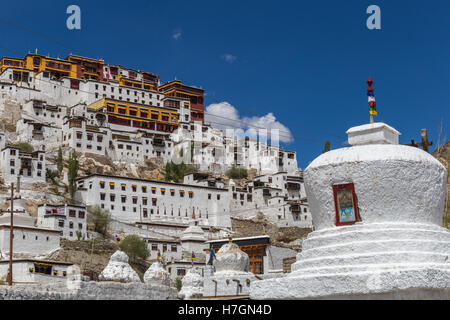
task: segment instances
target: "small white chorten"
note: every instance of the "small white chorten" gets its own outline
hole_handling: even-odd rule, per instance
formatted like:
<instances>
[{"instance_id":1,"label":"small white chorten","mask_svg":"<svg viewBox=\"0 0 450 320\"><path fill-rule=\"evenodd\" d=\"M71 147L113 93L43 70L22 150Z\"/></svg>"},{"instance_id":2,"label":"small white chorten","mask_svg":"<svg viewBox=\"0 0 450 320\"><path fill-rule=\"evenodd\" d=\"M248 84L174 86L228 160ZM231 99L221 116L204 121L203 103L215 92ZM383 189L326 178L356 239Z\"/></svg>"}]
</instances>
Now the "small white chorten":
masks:
<instances>
[{"instance_id":1,"label":"small white chorten","mask_svg":"<svg viewBox=\"0 0 450 320\"><path fill-rule=\"evenodd\" d=\"M200 298L203 296L203 273L201 267L192 267L185 275L182 280L182 287L178 295L181 299L188 300Z\"/></svg>"},{"instance_id":2,"label":"small white chorten","mask_svg":"<svg viewBox=\"0 0 450 320\"><path fill-rule=\"evenodd\" d=\"M150 284L154 284L168 286L170 285L170 274L165 270L160 262L154 262L150 267L145 273L144 276L144 282Z\"/></svg>"},{"instance_id":3,"label":"small white chorten","mask_svg":"<svg viewBox=\"0 0 450 320\"><path fill-rule=\"evenodd\" d=\"M111 281L128 283L131 282L141 282L139 277L137 273L132 268L128 263L129 259L126 253L119 250L112 255L108 264L99 276L99 280L104 281Z\"/></svg>"},{"instance_id":4,"label":"small white chorten","mask_svg":"<svg viewBox=\"0 0 450 320\"><path fill-rule=\"evenodd\" d=\"M216 254L216 257L213 264L215 269L215 273L211 268L205 268L205 275L204 296L233 296L249 294L251 283L257 280L254 274L249 271L249 256L239 248L239 246L231 242L222 246Z\"/></svg>"},{"instance_id":5,"label":"small white chorten","mask_svg":"<svg viewBox=\"0 0 450 320\"><path fill-rule=\"evenodd\" d=\"M256 282L251 289L251 299L450 299L450 231L441 227L447 177L447 173L443 165L428 153L416 148L397 144L399 133L384 123L373 123L353 128L348 131L350 147L331 151L316 158L304 172L306 190L315 229L303 243L303 251L297 255L297 261L292 267L292 273L284 278Z\"/></svg>"},{"instance_id":6,"label":"small white chorten","mask_svg":"<svg viewBox=\"0 0 450 320\"><path fill-rule=\"evenodd\" d=\"M203 230L199 225L197 221L195 221L190 223L190 226L184 230L180 238L181 242L182 250L189 253L194 252L197 254L203 254L203 250L207 239Z\"/></svg>"}]
</instances>

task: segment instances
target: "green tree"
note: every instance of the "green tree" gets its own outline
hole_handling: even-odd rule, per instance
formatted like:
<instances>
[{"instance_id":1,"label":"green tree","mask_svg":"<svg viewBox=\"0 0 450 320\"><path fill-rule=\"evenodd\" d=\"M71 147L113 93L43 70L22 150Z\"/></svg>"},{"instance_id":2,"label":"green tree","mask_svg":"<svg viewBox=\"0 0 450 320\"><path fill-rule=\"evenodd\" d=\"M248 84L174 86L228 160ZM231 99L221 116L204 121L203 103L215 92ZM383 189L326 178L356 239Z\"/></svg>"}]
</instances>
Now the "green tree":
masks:
<instances>
[{"instance_id":1,"label":"green tree","mask_svg":"<svg viewBox=\"0 0 450 320\"><path fill-rule=\"evenodd\" d=\"M150 256L150 253L146 242L140 237L136 235L132 235L128 236L122 241L120 245L120 249L124 252L131 258L139 258L145 260Z\"/></svg>"},{"instance_id":2,"label":"green tree","mask_svg":"<svg viewBox=\"0 0 450 320\"><path fill-rule=\"evenodd\" d=\"M52 180L50 181L54 182L56 178L60 176L58 171L53 171L47 168L46 171L46 178Z\"/></svg>"},{"instance_id":3,"label":"green tree","mask_svg":"<svg viewBox=\"0 0 450 320\"><path fill-rule=\"evenodd\" d=\"M60 174L61 172L62 174L63 168L63 161L62 148L60 147L58 151L57 162L57 168Z\"/></svg>"},{"instance_id":4,"label":"green tree","mask_svg":"<svg viewBox=\"0 0 450 320\"><path fill-rule=\"evenodd\" d=\"M178 182L182 181L185 175L188 174L196 172L198 170L192 165L187 165L183 162L180 164L176 164L171 161L166 164L165 169L165 181L173 181L178 183Z\"/></svg>"},{"instance_id":5,"label":"green tree","mask_svg":"<svg viewBox=\"0 0 450 320\"><path fill-rule=\"evenodd\" d=\"M69 170L68 175L68 180L69 186L68 186L71 199L73 200L77 188L76 183L76 179L78 175L79 163L77 159L77 155L76 155L75 151L73 151L69 158L69 162L68 167Z\"/></svg>"},{"instance_id":6,"label":"green tree","mask_svg":"<svg viewBox=\"0 0 450 320\"><path fill-rule=\"evenodd\" d=\"M175 285L177 289L178 292L181 291L182 287L182 281L183 277L179 276L178 276L175 281Z\"/></svg>"},{"instance_id":7,"label":"green tree","mask_svg":"<svg viewBox=\"0 0 450 320\"><path fill-rule=\"evenodd\" d=\"M101 207L97 205L98 206L89 206L87 209L88 214L87 215L87 220L89 224L93 226L93 230L105 236L107 235L108 229L111 222L111 215L109 211L101 208Z\"/></svg>"},{"instance_id":8,"label":"green tree","mask_svg":"<svg viewBox=\"0 0 450 320\"><path fill-rule=\"evenodd\" d=\"M330 141L326 140L328 141L325 142L324 149L322 152L322 154L323 154L330 151Z\"/></svg>"},{"instance_id":9,"label":"green tree","mask_svg":"<svg viewBox=\"0 0 450 320\"><path fill-rule=\"evenodd\" d=\"M225 173L229 178L234 179L240 179L247 178L248 176L248 172L245 168L239 167L238 167L235 165L233 165L233 167Z\"/></svg>"}]
</instances>

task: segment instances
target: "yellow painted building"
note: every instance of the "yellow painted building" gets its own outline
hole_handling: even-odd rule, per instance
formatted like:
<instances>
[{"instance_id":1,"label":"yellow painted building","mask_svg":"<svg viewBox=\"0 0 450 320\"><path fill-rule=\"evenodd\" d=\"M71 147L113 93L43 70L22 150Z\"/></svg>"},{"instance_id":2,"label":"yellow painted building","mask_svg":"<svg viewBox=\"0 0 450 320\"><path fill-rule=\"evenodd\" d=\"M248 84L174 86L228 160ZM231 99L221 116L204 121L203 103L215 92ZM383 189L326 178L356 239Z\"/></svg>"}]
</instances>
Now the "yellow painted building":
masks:
<instances>
[{"instance_id":1,"label":"yellow painted building","mask_svg":"<svg viewBox=\"0 0 450 320\"><path fill-rule=\"evenodd\" d=\"M35 72L36 74L43 71L48 72L52 76L58 78L58 79L62 77L78 78L78 67L77 63L66 60L57 59L36 54L27 54L24 59L24 67Z\"/></svg>"},{"instance_id":2,"label":"yellow painted building","mask_svg":"<svg viewBox=\"0 0 450 320\"><path fill-rule=\"evenodd\" d=\"M97 101L88 106L88 109L92 111L103 111L107 114L109 123L129 126L160 131L167 132L171 132L179 126L179 113L175 110L170 108L152 107L140 104L105 98Z\"/></svg>"},{"instance_id":3,"label":"yellow painted building","mask_svg":"<svg viewBox=\"0 0 450 320\"><path fill-rule=\"evenodd\" d=\"M11 68L16 71L23 70L23 66L24 64L22 59L6 57L3 57L0 61L0 73L1 73L8 68Z\"/></svg>"},{"instance_id":4,"label":"yellow painted building","mask_svg":"<svg viewBox=\"0 0 450 320\"><path fill-rule=\"evenodd\" d=\"M157 89L156 84L143 81L133 80L135 79L124 78L124 77L120 75L116 77L116 79L119 83L120 86L124 86L142 89L146 90L150 90L157 91Z\"/></svg>"}]
</instances>

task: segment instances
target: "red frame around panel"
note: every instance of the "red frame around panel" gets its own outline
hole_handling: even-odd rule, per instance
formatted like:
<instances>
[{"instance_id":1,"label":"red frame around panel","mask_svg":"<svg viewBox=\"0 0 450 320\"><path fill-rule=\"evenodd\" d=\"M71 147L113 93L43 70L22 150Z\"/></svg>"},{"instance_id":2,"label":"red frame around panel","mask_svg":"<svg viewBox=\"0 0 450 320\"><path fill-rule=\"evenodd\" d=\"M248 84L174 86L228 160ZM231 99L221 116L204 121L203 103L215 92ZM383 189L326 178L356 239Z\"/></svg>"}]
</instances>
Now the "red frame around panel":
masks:
<instances>
[{"instance_id":1,"label":"red frame around panel","mask_svg":"<svg viewBox=\"0 0 450 320\"><path fill-rule=\"evenodd\" d=\"M359 215L354 186L353 182L348 184L334 185L333 186L333 190L335 206L336 220L336 226L352 225L356 223L358 220L358 215ZM354 221L346 222L340 222L339 210L338 206L337 195L337 191L341 190L343 189L350 189L352 192L353 203L355 212L355 219Z\"/></svg>"}]
</instances>

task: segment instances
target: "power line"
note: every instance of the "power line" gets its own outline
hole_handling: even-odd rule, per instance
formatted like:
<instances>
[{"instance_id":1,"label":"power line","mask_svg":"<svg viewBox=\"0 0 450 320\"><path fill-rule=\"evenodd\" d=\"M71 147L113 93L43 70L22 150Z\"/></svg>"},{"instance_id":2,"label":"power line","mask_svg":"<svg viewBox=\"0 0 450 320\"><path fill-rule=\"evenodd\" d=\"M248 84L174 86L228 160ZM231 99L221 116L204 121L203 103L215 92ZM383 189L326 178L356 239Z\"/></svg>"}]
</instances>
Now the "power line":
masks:
<instances>
[{"instance_id":1,"label":"power line","mask_svg":"<svg viewBox=\"0 0 450 320\"><path fill-rule=\"evenodd\" d=\"M91 56L91 55L82 51L72 47L72 46L68 45L61 41L53 39L52 37L47 36L47 35L22 26L2 18L0 18L0 22L4 23L36 35L40 36L57 44L64 47L76 52L82 53L82 54L87 56ZM303 128L308 130L312 130L320 133L324 135L333 136L340 139L347 139L337 135L324 132L317 131L316 129L307 127L299 124L295 122L295 126L299 126ZM250 111L250 113L258 116L257 113L250 109L240 108L242 110ZM9 51L18 53L16 51L12 51L6 47L0 46ZM314 141L319 141L310 138L306 138L307 140ZM227 120L236 121L243 122L238 120L232 119ZM286 132L288 135L293 134L290 132ZM217 115L211 115L217 117ZM247 126L249 124L245 123ZM256 128L261 128L260 126ZM265 127L261 129L266 129Z\"/></svg>"},{"instance_id":2,"label":"power line","mask_svg":"<svg viewBox=\"0 0 450 320\"><path fill-rule=\"evenodd\" d=\"M82 53L83 55L87 55L83 51L79 50L68 45L58 40L52 38L42 33L14 23L3 18L0 18L0 22L10 25L14 27L30 33L36 35L37 35L50 41L61 46L76 52Z\"/></svg>"}]
</instances>

